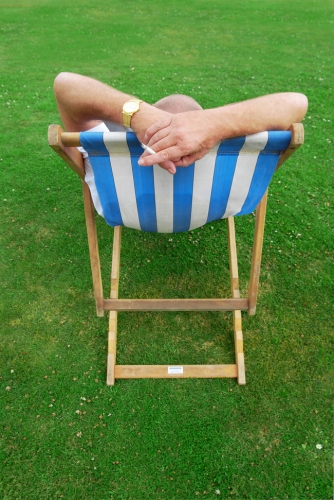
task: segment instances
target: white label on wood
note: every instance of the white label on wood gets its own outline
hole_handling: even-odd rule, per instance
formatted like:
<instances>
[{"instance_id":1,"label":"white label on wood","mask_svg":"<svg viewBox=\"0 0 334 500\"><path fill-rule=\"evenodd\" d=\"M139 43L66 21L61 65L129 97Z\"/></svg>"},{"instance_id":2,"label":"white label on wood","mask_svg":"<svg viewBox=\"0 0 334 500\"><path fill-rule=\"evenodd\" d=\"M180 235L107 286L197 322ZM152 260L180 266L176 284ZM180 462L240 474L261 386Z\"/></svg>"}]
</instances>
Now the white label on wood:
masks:
<instances>
[{"instance_id":1,"label":"white label on wood","mask_svg":"<svg viewBox=\"0 0 334 500\"><path fill-rule=\"evenodd\" d=\"M179 374L183 374L183 366L169 366L168 369L168 374L175 375Z\"/></svg>"}]
</instances>

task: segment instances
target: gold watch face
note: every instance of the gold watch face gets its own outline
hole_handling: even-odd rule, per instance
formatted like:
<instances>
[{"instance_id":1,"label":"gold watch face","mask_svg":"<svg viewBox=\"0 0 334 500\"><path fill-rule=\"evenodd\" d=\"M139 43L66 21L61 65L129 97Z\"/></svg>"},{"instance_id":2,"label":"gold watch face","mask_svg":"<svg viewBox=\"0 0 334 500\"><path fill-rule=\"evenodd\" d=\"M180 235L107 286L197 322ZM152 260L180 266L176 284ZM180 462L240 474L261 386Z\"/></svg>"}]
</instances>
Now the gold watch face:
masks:
<instances>
[{"instance_id":1,"label":"gold watch face","mask_svg":"<svg viewBox=\"0 0 334 500\"><path fill-rule=\"evenodd\" d=\"M132 113L136 111L138 111L139 107L139 103L131 101L127 102L126 102L123 107L123 111L127 112L128 113Z\"/></svg>"}]
</instances>

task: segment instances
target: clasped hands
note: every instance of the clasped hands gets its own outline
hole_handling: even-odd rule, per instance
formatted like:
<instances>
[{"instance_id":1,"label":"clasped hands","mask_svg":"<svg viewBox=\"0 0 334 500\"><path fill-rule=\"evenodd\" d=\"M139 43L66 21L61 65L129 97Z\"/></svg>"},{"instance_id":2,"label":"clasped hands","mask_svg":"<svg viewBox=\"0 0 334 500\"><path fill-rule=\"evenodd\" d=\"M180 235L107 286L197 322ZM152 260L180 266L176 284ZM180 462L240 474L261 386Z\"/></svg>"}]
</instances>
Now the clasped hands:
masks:
<instances>
[{"instance_id":1,"label":"clasped hands","mask_svg":"<svg viewBox=\"0 0 334 500\"><path fill-rule=\"evenodd\" d=\"M147 145L156 152L155 154L143 153L138 163L142 166L150 166L154 164L158 164L173 175L176 171L176 166L180 166L185 167L204 156L213 146L218 141L214 136L214 126L210 117L209 110L198 110L175 114L167 114L160 120L148 127L142 138L142 133L140 138Z\"/></svg>"}]
</instances>

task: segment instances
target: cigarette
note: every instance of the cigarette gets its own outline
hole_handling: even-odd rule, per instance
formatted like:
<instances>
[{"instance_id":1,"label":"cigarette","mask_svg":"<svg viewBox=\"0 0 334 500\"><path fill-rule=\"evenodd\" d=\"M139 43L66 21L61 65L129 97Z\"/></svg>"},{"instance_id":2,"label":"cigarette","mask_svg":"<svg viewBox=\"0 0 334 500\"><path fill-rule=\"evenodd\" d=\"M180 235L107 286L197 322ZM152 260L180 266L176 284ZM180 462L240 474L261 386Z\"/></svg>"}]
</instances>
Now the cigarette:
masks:
<instances>
[{"instance_id":1,"label":"cigarette","mask_svg":"<svg viewBox=\"0 0 334 500\"><path fill-rule=\"evenodd\" d=\"M156 152L148 146L142 143L141 144L142 148L148 152L148 153L152 155L152 154L156 154Z\"/></svg>"}]
</instances>

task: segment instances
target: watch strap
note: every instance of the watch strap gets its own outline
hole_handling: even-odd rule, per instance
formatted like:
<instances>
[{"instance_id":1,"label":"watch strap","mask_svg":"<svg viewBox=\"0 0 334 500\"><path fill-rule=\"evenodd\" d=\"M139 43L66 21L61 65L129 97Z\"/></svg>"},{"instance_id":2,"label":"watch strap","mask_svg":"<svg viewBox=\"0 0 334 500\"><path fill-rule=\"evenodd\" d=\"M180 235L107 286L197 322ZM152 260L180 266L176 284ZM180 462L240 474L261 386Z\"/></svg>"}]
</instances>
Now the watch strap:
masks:
<instances>
[{"instance_id":1,"label":"watch strap","mask_svg":"<svg viewBox=\"0 0 334 500\"><path fill-rule=\"evenodd\" d=\"M124 127L129 128L130 128L131 123L131 119L134 113L136 113L139 109L139 104L144 101L136 98L130 98L123 106L122 115L123 119L123 123ZM130 112L125 111L124 108L124 106L129 102L134 102L138 104L138 108L134 111Z\"/></svg>"}]
</instances>

